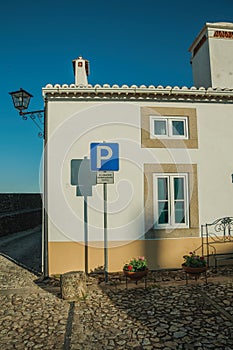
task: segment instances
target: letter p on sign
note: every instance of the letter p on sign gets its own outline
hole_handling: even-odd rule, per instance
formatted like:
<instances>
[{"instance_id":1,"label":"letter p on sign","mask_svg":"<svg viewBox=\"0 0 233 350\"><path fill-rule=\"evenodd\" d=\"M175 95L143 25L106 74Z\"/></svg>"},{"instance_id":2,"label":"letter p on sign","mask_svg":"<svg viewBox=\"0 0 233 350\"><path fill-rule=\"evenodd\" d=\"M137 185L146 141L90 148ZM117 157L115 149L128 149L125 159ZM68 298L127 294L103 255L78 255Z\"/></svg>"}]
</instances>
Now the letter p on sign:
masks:
<instances>
[{"instance_id":1,"label":"letter p on sign","mask_svg":"<svg viewBox=\"0 0 233 350\"><path fill-rule=\"evenodd\" d=\"M91 154L90 158L91 160L91 170L94 171L118 171L119 169L119 144L115 143L91 143L91 150L90 148Z\"/></svg>"}]
</instances>

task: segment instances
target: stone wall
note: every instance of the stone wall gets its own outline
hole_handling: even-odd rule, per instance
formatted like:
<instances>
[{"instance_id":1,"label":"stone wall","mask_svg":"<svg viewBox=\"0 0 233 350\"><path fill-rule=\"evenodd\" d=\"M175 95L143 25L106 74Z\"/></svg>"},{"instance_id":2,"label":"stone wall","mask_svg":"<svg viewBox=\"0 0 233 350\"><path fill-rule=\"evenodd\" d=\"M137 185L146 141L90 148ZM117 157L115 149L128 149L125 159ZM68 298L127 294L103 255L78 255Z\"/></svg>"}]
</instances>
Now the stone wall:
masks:
<instances>
[{"instance_id":1,"label":"stone wall","mask_svg":"<svg viewBox=\"0 0 233 350\"><path fill-rule=\"evenodd\" d=\"M34 194L29 193L23 194L18 193L16 194L9 194L5 193L0 195L0 236L2 236L16 232L18 232L32 228L36 227L42 223L42 201L41 194Z\"/></svg>"}]
</instances>

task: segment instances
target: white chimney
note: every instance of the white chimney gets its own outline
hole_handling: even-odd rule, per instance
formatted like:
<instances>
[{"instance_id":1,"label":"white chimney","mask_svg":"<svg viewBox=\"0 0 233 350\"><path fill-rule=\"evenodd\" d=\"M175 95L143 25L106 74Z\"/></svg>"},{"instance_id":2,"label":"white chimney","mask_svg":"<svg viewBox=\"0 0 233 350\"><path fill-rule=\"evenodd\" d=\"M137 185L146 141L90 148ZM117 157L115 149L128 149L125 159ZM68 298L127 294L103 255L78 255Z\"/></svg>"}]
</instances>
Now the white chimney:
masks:
<instances>
[{"instance_id":1,"label":"white chimney","mask_svg":"<svg viewBox=\"0 0 233 350\"><path fill-rule=\"evenodd\" d=\"M217 88L217 87L224 88L233 88L233 23L218 22L220 23L206 23L204 27L200 32L194 41L189 50L191 53L191 60L193 75L193 79L195 87L200 87L202 86L206 88L210 87Z\"/></svg>"},{"instance_id":2,"label":"white chimney","mask_svg":"<svg viewBox=\"0 0 233 350\"><path fill-rule=\"evenodd\" d=\"M73 66L75 78L75 85L80 86L87 86L88 84L87 76L89 75L89 61L88 61L84 59L81 56L76 59L71 62L73 62Z\"/></svg>"}]
</instances>

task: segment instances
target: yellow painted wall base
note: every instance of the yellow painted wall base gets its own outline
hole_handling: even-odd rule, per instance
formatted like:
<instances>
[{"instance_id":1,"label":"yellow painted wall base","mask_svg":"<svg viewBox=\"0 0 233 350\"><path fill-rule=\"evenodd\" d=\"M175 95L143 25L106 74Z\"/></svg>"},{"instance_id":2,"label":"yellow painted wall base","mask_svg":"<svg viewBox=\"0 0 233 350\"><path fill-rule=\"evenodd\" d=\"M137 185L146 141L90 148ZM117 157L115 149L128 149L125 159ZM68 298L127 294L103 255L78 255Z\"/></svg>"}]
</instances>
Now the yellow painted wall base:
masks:
<instances>
[{"instance_id":1,"label":"yellow painted wall base","mask_svg":"<svg viewBox=\"0 0 233 350\"><path fill-rule=\"evenodd\" d=\"M122 271L123 265L133 257L141 256L145 256L148 262L148 266L151 270L175 268L180 268L183 261L183 255L187 254L201 246L201 238L182 238L180 239L150 240L143 240L115 242L109 242L108 253L108 260L109 272ZM85 248L83 244L78 242L49 242L49 274L61 274L70 271L78 270L83 271L85 270ZM102 242L89 242L88 253L88 268L89 272L104 266L104 250ZM196 252L201 255L201 248Z\"/></svg>"}]
</instances>

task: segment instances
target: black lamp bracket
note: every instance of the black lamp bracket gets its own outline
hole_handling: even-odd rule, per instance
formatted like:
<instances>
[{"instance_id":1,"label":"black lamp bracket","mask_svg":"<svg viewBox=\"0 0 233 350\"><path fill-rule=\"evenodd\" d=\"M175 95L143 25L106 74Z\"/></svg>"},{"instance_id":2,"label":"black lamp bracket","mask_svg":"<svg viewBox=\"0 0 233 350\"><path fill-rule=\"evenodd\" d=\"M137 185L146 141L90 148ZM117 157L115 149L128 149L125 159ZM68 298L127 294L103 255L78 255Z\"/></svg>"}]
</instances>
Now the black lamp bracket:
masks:
<instances>
[{"instance_id":1,"label":"black lamp bracket","mask_svg":"<svg viewBox=\"0 0 233 350\"><path fill-rule=\"evenodd\" d=\"M28 118L29 117L40 130L38 134L39 137L42 138L44 137L44 110L36 110L38 111L34 111L24 112L20 111L19 113L23 120L27 120Z\"/></svg>"}]
</instances>

